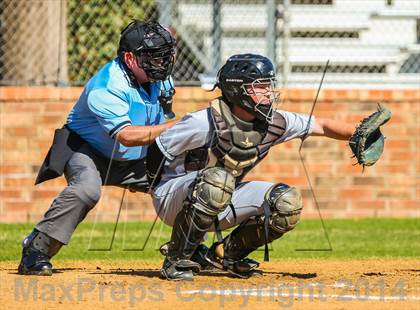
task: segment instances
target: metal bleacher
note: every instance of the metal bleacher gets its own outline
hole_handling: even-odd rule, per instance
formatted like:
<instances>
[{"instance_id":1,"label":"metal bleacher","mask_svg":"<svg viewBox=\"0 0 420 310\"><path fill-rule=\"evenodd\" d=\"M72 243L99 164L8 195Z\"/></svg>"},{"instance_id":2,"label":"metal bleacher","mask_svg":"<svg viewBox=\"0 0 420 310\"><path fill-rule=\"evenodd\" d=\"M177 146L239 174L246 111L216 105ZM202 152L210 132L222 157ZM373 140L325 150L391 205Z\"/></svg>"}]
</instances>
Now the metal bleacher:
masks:
<instances>
[{"instance_id":1,"label":"metal bleacher","mask_svg":"<svg viewBox=\"0 0 420 310\"><path fill-rule=\"evenodd\" d=\"M404 73L403 64L414 55L418 55L420 50L418 29L420 6L420 0L334 0L329 4L317 5L317 1L304 5L291 5L288 12L290 35L287 42L287 60L291 69L288 79L289 84L309 84L318 79L326 60L329 59L334 73L327 82L341 84L365 84L367 79L370 83L385 85L389 84L414 85L419 82L420 64L418 59L412 64L416 67L413 74ZM225 1L221 7L221 27L223 32L220 51L222 63L231 55L236 53L251 52L267 54L265 32L267 28L267 9L264 1ZM197 35L201 60L210 63L212 44L212 8L210 2L190 1L178 3L177 12L176 27ZM283 20L280 18L277 24L276 59L278 65L285 61L283 30ZM281 15L283 8L281 1L277 5L277 10Z\"/></svg>"}]
</instances>

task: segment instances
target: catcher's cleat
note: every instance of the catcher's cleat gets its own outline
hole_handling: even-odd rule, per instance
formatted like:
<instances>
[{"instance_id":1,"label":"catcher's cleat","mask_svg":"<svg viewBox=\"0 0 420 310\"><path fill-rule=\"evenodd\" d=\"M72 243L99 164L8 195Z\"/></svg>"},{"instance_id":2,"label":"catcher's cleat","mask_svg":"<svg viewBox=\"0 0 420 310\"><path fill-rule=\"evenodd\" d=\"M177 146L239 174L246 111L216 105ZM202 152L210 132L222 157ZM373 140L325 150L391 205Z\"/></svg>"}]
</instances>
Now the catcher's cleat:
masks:
<instances>
[{"instance_id":1,"label":"catcher's cleat","mask_svg":"<svg viewBox=\"0 0 420 310\"><path fill-rule=\"evenodd\" d=\"M208 261L205 257L209 249L208 247L203 244L200 244L198 248L196 250L191 258L191 261L195 262L200 264L201 268L201 271L210 271L215 269L213 265L209 262Z\"/></svg>"},{"instance_id":2,"label":"catcher's cleat","mask_svg":"<svg viewBox=\"0 0 420 310\"><path fill-rule=\"evenodd\" d=\"M216 268L222 270L226 271L235 276L241 278L247 279L253 276L262 275L262 272L259 270L255 270L260 266L258 262L249 258L245 258L238 260L234 260L226 258L222 258L217 255L217 247L221 243L214 243L208 251L205 257L206 260Z\"/></svg>"},{"instance_id":3,"label":"catcher's cleat","mask_svg":"<svg viewBox=\"0 0 420 310\"><path fill-rule=\"evenodd\" d=\"M18 269L18 273L24 275L31 275L48 276L52 276L52 265L50 262L50 257L47 255L29 246L28 248L24 248L22 252L22 258L19 265Z\"/></svg>"},{"instance_id":4,"label":"catcher's cleat","mask_svg":"<svg viewBox=\"0 0 420 310\"><path fill-rule=\"evenodd\" d=\"M205 257L206 254L208 250L208 247L201 243L195 251L190 260L199 264L200 264L200 270L203 271L209 271L214 270L214 266L207 261ZM164 256L167 256L168 250L168 243L163 244L159 249L160 253Z\"/></svg>"},{"instance_id":5,"label":"catcher's cleat","mask_svg":"<svg viewBox=\"0 0 420 310\"><path fill-rule=\"evenodd\" d=\"M189 260L185 260L185 259L172 262L166 258L165 259L163 265L160 271L162 277L174 281L192 281L195 274L200 271L200 265L197 263Z\"/></svg>"}]
</instances>

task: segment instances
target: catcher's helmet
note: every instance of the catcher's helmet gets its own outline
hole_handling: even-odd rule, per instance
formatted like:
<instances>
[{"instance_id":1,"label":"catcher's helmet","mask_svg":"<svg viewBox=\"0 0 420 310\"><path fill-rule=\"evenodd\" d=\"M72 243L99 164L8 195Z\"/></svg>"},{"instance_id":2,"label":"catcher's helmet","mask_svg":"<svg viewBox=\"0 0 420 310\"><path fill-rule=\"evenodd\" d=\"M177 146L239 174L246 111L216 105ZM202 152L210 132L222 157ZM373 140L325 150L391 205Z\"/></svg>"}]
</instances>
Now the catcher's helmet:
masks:
<instances>
[{"instance_id":1,"label":"catcher's helmet","mask_svg":"<svg viewBox=\"0 0 420 310\"><path fill-rule=\"evenodd\" d=\"M266 57L254 54L241 54L231 56L218 72L217 81L217 85L221 90L224 98L230 106L237 105L254 115L258 119L267 121L271 121L273 105L277 99L279 93L276 89L275 69L273 63ZM264 89L264 94L259 90Z\"/></svg>"},{"instance_id":2,"label":"catcher's helmet","mask_svg":"<svg viewBox=\"0 0 420 310\"><path fill-rule=\"evenodd\" d=\"M119 44L118 53L119 58L123 60L123 52L132 52L140 58L140 65L150 79L155 80L165 80L171 74L175 59L175 44L176 42L171 33L158 23L156 22L145 22L137 20L134 20L122 31Z\"/></svg>"}]
</instances>

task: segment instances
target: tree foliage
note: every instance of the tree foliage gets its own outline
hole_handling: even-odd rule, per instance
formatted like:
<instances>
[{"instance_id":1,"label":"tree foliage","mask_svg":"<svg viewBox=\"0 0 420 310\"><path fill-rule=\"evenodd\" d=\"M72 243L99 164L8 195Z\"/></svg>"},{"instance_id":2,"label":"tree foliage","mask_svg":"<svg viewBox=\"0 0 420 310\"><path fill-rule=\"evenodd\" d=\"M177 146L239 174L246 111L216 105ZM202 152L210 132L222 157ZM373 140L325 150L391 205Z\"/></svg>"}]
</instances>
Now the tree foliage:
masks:
<instances>
[{"instance_id":1,"label":"tree foliage","mask_svg":"<svg viewBox=\"0 0 420 310\"><path fill-rule=\"evenodd\" d=\"M155 0L68 0L68 16L67 20L68 24L67 34L68 52L68 70L69 82L74 85L79 85L83 84L102 66L116 56L119 40L121 30L133 19L152 20L157 18Z\"/></svg>"}]
</instances>

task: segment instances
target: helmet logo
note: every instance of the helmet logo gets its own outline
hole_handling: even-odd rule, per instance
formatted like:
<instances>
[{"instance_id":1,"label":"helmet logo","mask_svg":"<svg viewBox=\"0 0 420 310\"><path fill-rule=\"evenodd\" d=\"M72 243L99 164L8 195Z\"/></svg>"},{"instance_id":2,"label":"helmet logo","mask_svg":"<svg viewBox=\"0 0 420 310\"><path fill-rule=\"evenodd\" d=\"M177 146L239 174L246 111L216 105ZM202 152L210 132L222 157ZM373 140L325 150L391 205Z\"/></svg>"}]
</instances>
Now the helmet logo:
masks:
<instances>
[{"instance_id":1,"label":"helmet logo","mask_svg":"<svg viewBox=\"0 0 420 310\"><path fill-rule=\"evenodd\" d=\"M227 80L226 78L226 82L238 82L242 83L244 81L240 79L232 79L228 78Z\"/></svg>"}]
</instances>

